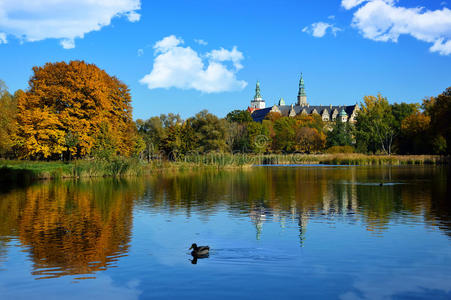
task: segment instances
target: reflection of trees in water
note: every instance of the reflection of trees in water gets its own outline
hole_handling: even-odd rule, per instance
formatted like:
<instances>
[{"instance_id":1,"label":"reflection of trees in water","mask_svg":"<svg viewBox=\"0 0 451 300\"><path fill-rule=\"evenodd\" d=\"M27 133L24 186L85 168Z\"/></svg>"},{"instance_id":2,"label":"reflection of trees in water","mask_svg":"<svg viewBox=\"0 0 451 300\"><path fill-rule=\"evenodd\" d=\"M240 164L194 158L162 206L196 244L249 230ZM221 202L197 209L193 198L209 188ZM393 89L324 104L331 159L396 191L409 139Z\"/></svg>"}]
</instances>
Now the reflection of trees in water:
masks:
<instances>
[{"instance_id":1,"label":"reflection of trees in water","mask_svg":"<svg viewBox=\"0 0 451 300\"><path fill-rule=\"evenodd\" d=\"M445 231L447 235L451 237L451 181L450 183L451 175L451 167L441 170L440 174L435 175L436 180L433 181L429 197L433 197L434 201L430 201L429 206L427 210L425 208L425 216L427 221Z\"/></svg>"},{"instance_id":2,"label":"reflection of trees in water","mask_svg":"<svg viewBox=\"0 0 451 300\"><path fill-rule=\"evenodd\" d=\"M298 226L301 246L308 239L307 230L312 218L320 222L338 221L362 224L369 230L381 233L393 222L410 222L412 217L423 218L428 225L437 226L451 236L451 216L449 170L435 167L403 168L322 168L259 168L237 171L198 172L121 181L105 180L82 182L56 182L37 185L3 194L0 198L0 258L10 238L15 237L26 247L34 264L34 273L42 277L60 276L67 274L87 274L108 268L119 256L127 254L131 231L133 202L143 209L149 209L158 213L184 213L189 217L193 212L206 218L220 210L226 210L231 216L248 216L255 226L257 238L263 238L264 222L279 222L282 228L288 221ZM406 184L378 186L379 181L401 182Z\"/></svg>"},{"instance_id":3,"label":"reflection of trees in water","mask_svg":"<svg viewBox=\"0 0 451 300\"><path fill-rule=\"evenodd\" d=\"M305 240L308 218L335 219L339 218L346 222L353 223L362 222L368 230L381 234L393 222L406 222L413 215L426 218L432 224L438 221L440 227L449 233L451 229L449 224L450 206L446 196L450 195L445 172L438 167L423 167L339 168L328 167L312 168L263 168L240 171L181 174L151 179L148 191L151 200L148 204L153 210L184 211L189 217L193 210L208 217L219 206L227 208L232 215L248 214L255 226L257 239L261 237L264 222L291 220L299 225L301 243ZM380 182L393 182L401 184L379 186Z\"/></svg>"},{"instance_id":4,"label":"reflection of trees in water","mask_svg":"<svg viewBox=\"0 0 451 300\"><path fill-rule=\"evenodd\" d=\"M67 182L36 185L23 190L8 194L0 201L1 235L18 236L20 241L27 249L33 262L34 274L44 278L60 277L64 275L89 274L100 270L104 270L128 251L132 221L132 208L136 185L132 190L127 183L108 180L82 183Z\"/></svg>"}]
</instances>

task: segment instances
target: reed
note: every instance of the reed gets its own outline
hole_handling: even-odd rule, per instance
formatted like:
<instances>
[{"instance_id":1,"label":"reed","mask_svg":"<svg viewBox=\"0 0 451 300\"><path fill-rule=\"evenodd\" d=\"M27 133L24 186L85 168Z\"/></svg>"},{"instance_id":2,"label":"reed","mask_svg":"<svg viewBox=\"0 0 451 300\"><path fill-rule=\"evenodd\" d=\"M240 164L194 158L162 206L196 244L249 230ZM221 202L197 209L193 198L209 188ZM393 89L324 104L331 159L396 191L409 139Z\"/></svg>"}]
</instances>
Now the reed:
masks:
<instances>
[{"instance_id":1,"label":"reed","mask_svg":"<svg viewBox=\"0 0 451 300\"><path fill-rule=\"evenodd\" d=\"M25 176L30 179L52 179L71 178L94 177L110 177L133 176L137 176L142 174L144 163L136 159L116 157L108 161L91 159L87 160L80 160L69 162L55 162L33 161L0 161L0 179L9 177L13 174L17 174L21 176Z\"/></svg>"},{"instance_id":2,"label":"reed","mask_svg":"<svg viewBox=\"0 0 451 300\"><path fill-rule=\"evenodd\" d=\"M324 155L320 162L321 164L342 165L419 165L434 164L432 165L448 164L450 160L449 157L447 157L436 155L375 155L353 154L334 154L332 155Z\"/></svg>"},{"instance_id":3,"label":"reed","mask_svg":"<svg viewBox=\"0 0 451 300\"><path fill-rule=\"evenodd\" d=\"M22 161L12 161L0 160L0 182L11 180L18 180L49 179L95 177L116 177L145 175L168 171L193 171L207 169L245 168L257 165L319 164L334 165L356 165L360 166L371 165L434 165L447 164L451 161L449 157L430 155L368 155L352 153L340 154L264 154L260 155L239 153L235 154L229 153L208 153L201 155L188 155L174 161L164 160L154 160L148 163L135 158L114 157L108 160L101 160L89 159L66 162Z\"/></svg>"}]
</instances>

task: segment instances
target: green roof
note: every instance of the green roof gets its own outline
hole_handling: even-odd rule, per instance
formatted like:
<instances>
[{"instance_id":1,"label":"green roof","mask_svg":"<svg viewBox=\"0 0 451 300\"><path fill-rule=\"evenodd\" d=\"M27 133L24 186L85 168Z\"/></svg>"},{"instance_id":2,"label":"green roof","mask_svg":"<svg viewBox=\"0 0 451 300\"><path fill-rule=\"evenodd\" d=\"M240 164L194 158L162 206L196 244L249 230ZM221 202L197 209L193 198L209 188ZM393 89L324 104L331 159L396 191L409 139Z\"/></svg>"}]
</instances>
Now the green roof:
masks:
<instances>
[{"instance_id":1,"label":"green roof","mask_svg":"<svg viewBox=\"0 0 451 300\"><path fill-rule=\"evenodd\" d=\"M301 72L301 75L299 83L299 87L298 96L306 96L305 88L304 83L303 76Z\"/></svg>"},{"instance_id":2,"label":"green roof","mask_svg":"<svg viewBox=\"0 0 451 300\"><path fill-rule=\"evenodd\" d=\"M255 90L255 94L254 99L260 99L262 98L260 90L260 85L259 81L257 81Z\"/></svg>"}]
</instances>

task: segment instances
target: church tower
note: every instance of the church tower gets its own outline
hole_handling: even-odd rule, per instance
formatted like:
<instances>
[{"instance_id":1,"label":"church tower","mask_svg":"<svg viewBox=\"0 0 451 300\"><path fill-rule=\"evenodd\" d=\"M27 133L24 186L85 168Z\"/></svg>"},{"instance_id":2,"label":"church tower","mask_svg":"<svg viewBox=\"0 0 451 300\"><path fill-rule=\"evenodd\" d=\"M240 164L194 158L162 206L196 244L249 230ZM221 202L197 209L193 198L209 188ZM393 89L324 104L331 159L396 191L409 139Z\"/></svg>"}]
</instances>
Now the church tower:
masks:
<instances>
[{"instance_id":1,"label":"church tower","mask_svg":"<svg viewBox=\"0 0 451 300\"><path fill-rule=\"evenodd\" d=\"M253 100L251 100L251 105L250 107L254 109L262 109L266 107L265 101L262 98L260 90L260 85L259 81L257 81L255 91L255 95Z\"/></svg>"},{"instance_id":2,"label":"church tower","mask_svg":"<svg viewBox=\"0 0 451 300\"><path fill-rule=\"evenodd\" d=\"M297 104L301 106L306 106L308 105L307 100L307 96L305 92L304 82L303 77L301 72L301 75L299 83L299 89L297 98L298 102Z\"/></svg>"}]
</instances>

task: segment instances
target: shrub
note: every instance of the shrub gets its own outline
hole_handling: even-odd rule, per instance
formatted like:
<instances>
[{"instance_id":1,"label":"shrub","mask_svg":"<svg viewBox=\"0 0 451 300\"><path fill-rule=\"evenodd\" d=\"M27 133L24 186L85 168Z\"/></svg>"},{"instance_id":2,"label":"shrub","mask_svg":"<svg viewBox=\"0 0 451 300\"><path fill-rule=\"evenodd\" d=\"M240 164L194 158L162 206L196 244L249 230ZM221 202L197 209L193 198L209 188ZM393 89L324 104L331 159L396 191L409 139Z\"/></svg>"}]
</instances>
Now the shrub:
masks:
<instances>
[{"instance_id":1,"label":"shrub","mask_svg":"<svg viewBox=\"0 0 451 300\"><path fill-rule=\"evenodd\" d=\"M326 150L327 153L335 154L338 153L354 153L355 151L354 147L350 146L333 146Z\"/></svg>"}]
</instances>

